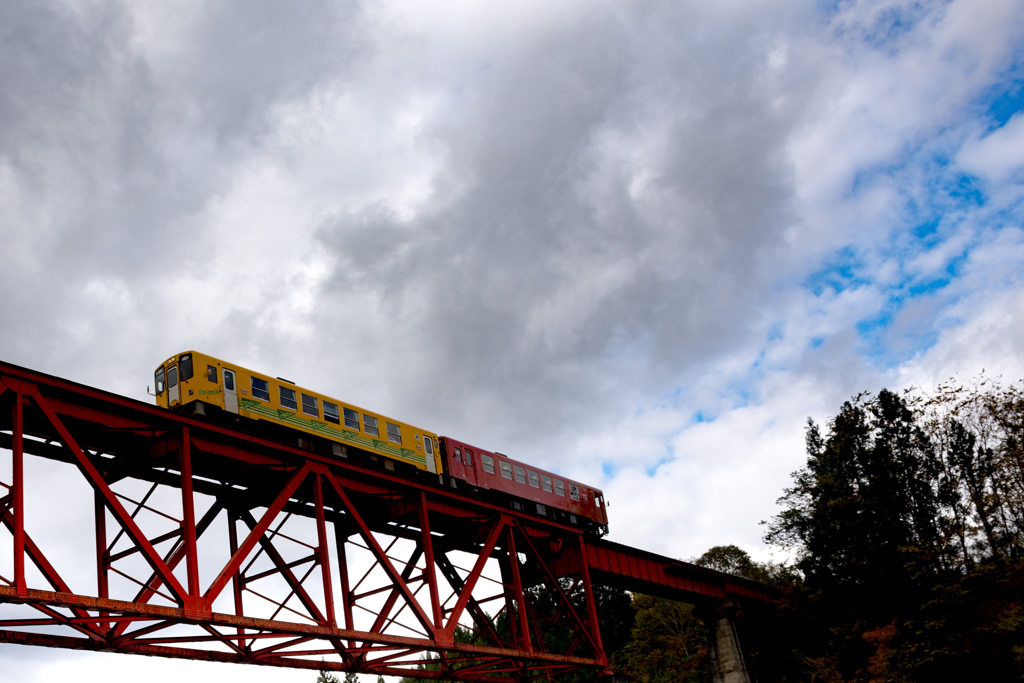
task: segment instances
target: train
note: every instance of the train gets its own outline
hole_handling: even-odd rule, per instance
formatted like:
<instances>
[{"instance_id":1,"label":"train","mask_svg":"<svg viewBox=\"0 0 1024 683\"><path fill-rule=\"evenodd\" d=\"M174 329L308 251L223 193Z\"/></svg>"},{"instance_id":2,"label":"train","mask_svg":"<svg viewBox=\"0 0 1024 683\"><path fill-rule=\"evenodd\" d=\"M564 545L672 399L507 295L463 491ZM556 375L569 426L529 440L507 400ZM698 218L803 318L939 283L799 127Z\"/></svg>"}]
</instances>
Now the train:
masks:
<instances>
[{"instance_id":1,"label":"train","mask_svg":"<svg viewBox=\"0 0 1024 683\"><path fill-rule=\"evenodd\" d=\"M577 527L588 533L603 537L609 528L603 491L471 444L427 430L299 386L289 380L264 374L194 351L186 351L167 358L154 372L154 392L157 406L204 419L234 421L289 444L351 462L356 461L399 474L426 477L431 483L502 505L521 512Z\"/></svg>"}]
</instances>

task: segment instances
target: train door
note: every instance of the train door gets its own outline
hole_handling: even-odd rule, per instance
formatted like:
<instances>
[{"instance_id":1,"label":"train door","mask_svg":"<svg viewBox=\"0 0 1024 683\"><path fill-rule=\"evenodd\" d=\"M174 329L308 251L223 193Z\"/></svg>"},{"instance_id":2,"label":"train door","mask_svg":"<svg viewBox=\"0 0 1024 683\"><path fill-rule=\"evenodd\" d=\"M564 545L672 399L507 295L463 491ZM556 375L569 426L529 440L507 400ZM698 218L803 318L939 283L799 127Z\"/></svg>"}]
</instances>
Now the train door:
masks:
<instances>
[{"instance_id":1,"label":"train door","mask_svg":"<svg viewBox=\"0 0 1024 683\"><path fill-rule=\"evenodd\" d=\"M180 398L178 380L178 368L176 364L167 369L168 403L168 407L172 407L180 403Z\"/></svg>"},{"instance_id":2,"label":"train door","mask_svg":"<svg viewBox=\"0 0 1024 683\"><path fill-rule=\"evenodd\" d=\"M436 464L435 460L433 442L432 438L428 436L424 436L423 441L424 443L426 463L427 470L432 473L436 474Z\"/></svg>"},{"instance_id":3,"label":"train door","mask_svg":"<svg viewBox=\"0 0 1024 683\"><path fill-rule=\"evenodd\" d=\"M235 384L235 375L234 371L227 368L223 368L223 374L224 406L226 411L236 414L238 413L238 407L237 390Z\"/></svg>"}]
</instances>

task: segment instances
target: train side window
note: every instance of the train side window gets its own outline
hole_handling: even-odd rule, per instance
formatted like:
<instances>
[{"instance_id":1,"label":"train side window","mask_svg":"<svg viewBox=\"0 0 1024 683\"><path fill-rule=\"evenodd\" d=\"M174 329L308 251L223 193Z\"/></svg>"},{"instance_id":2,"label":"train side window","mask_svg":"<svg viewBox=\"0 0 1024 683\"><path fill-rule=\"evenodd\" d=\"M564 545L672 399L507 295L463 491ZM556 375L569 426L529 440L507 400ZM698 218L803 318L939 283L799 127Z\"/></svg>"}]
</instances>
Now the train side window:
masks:
<instances>
[{"instance_id":1,"label":"train side window","mask_svg":"<svg viewBox=\"0 0 1024 683\"><path fill-rule=\"evenodd\" d=\"M512 468L510 463L502 460L503 461L499 461L501 472L502 477L510 480L513 479L512 472Z\"/></svg>"},{"instance_id":2,"label":"train side window","mask_svg":"<svg viewBox=\"0 0 1024 683\"><path fill-rule=\"evenodd\" d=\"M554 481L555 493L560 496L565 497L565 490L564 485L562 481L556 478Z\"/></svg>"},{"instance_id":3,"label":"train side window","mask_svg":"<svg viewBox=\"0 0 1024 683\"><path fill-rule=\"evenodd\" d=\"M165 386L165 372L162 366L156 370L154 379L155 383L155 393L160 394L164 392Z\"/></svg>"},{"instance_id":4,"label":"train side window","mask_svg":"<svg viewBox=\"0 0 1024 683\"><path fill-rule=\"evenodd\" d=\"M552 481L551 477L546 474L541 474L541 481L543 490L547 492L553 492Z\"/></svg>"},{"instance_id":5,"label":"train side window","mask_svg":"<svg viewBox=\"0 0 1024 683\"><path fill-rule=\"evenodd\" d=\"M454 452L454 457L455 461L459 462L463 462L462 461L461 449L455 447Z\"/></svg>"},{"instance_id":6,"label":"train side window","mask_svg":"<svg viewBox=\"0 0 1024 683\"><path fill-rule=\"evenodd\" d=\"M535 488L540 488L539 477L538 473L534 471L530 470L528 473L529 477L529 485Z\"/></svg>"},{"instance_id":7,"label":"train side window","mask_svg":"<svg viewBox=\"0 0 1024 683\"><path fill-rule=\"evenodd\" d=\"M270 398L269 387L269 382L265 380L255 377L251 377L251 391L253 398L269 402Z\"/></svg>"},{"instance_id":8,"label":"train side window","mask_svg":"<svg viewBox=\"0 0 1024 683\"><path fill-rule=\"evenodd\" d=\"M295 400L295 390L287 387L277 387L278 395L281 400L281 407L291 410L299 410L299 405Z\"/></svg>"},{"instance_id":9,"label":"train side window","mask_svg":"<svg viewBox=\"0 0 1024 683\"><path fill-rule=\"evenodd\" d=\"M377 418L364 414L363 417L364 431L373 436L379 436L379 431Z\"/></svg>"},{"instance_id":10,"label":"train side window","mask_svg":"<svg viewBox=\"0 0 1024 683\"><path fill-rule=\"evenodd\" d=\"M207 380L212 383L218 383L217 375L218 375L216 366L208 366L207 371Z\"/></svg>"},{"instance_id":11,"label":"train side window","mask_svg":"<svg viewBox=\"0 0 1024 683\"><path fill-rule=\"evenodd\" d=\"M178 385L178 370L177 366L172 366L167 373L167 379L168 387L172 388Z\"/></svg>"},{"instance_id":12,"label":"train side window","mask_svg":"<svg viewBox=\"0 0 1024 683\"><path fill-rule=\"evenodd\" d=\"M515 473L515 477L517 482L522 484L526 484L527 480L525 470L522 466L516 465L514 467Z\"/></svg>"},{"instance_id":13,"label":"train side window","mask_svg":"<svg viewBox=\"0 0 1024 683\"><path fill-rule=\"evenodd\" d=\"M318 400L316 397L310 396L303 393L301 395L303 410L304 413L315 417L319 417Z\"/></svg>"},{"instance_id":14,"label":"train side window","mask_svg":"<svg viewBox=\"0 0 1024 683\"><path fill-rule=\"evenodd\" d=\"M485 472L491 474L495 474L494 459L490 456L485 454L481 454L482 466Z\"/></svg>"},{"instance_id":15,"label":"train side window","mask_svg":"<svg viewBox=\"0 0 1024 683\"><path fill-rule=\"evenodd\" d=\"M187 381L193 377L193 364L191 355L186 354L179 357L180 375L182 381Z\"/></svg>"},{"instance_id":16,"label":"train side window","mask_svg":"<svg viewBox=\"0 0 1024 683\"><path fill-rule=\"evenodd\" d=\"M402 444L401 430L399 426L395 424L385 421L388 440L398 444Z\"/></svg>"},{"instance_id":17,"label":"train side window","mask_svg":"<svg viewBox=\"0 0 1024 683\"><path fill-rule=\"evenodd\" d=\"M356 431L360 429L359 422L359 414L358 412L348 408L344 408L344 412L345 426Z\"/></svg>"},{"instance_id":18,"label":"train side window","mask_svg":"<svg viewBox=\"0 0 1024 683\"><path fill-rule=\"evenodd\" d=\"M340 418L337 405L327 401L323 401L323 411L325 420L336 424L340 424Z\"/></svg>"},{"instance_id":19,"label":"train side window","mask_svg":"<svg viewBox=\"0 0 1024 683\"><path fill-rule=\"evenodd\" d=\"M465 452L465 461L467 466L472 467L474 466L473 460L473 456L472 451L467 449Z\"/></svg>"},{"instance_id":20,"label":"train side window","mask_svg":"<svg viewBox=\"0 0 1024 683\"><path fill-rule=\"evenodd\" d=\"M570 497L575 501L580 502L580 496L578 487L574 484L570 484Z\"/></svg>"},{"instance_id":21,"label":"train side window","mask_svg":"<svg viewBox=\"0 0 1024 683\"><path fill-rule=\"evenodd\" d=\"M224 384L225 390L231 392L235 391L234 374L231 370L226 370L224 374Z\"/></svg>"}]
</instances>

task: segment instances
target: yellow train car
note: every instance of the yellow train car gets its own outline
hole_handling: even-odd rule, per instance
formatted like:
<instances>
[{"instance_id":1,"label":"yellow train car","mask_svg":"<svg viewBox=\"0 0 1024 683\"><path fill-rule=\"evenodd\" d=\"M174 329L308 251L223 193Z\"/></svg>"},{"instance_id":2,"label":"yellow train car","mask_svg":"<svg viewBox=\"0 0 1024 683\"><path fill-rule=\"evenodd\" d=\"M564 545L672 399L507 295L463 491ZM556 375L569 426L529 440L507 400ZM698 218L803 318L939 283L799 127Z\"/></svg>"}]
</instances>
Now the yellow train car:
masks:
<instances>
[{"instance_id":1,"label":"yellow train car","mask_svg":"<svg viewBox=\"0 0 1024 683\"><path fill-rule=\"evenodd\" d=\"M330 441L345 447L353 447L433 473L441 473L442 465L436 434L304 388L282 378L273 378L195 351L188 351L171 357L159 366L154 373L156 403L161 408L207 414L206 406L214 406L224 412L276 424ZM335 447L334 452L342 455L347 449Z\"/></svg>"}]
</instances>

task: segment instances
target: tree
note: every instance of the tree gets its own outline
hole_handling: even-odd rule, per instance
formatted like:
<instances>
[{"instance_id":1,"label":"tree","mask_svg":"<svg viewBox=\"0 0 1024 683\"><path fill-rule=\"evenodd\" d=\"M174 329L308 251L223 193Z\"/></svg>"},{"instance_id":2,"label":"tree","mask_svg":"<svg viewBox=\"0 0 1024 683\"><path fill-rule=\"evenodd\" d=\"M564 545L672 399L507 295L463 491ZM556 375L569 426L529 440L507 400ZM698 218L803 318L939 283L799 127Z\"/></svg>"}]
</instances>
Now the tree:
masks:
<instances>
[{"instance_id":1,"label":"tree","mask_svg":"<svg viewBox=\"0 0 1024 683\"><path fill-rule=\"evenodd\" d=\"M795 582L799 582L800 578L791 567L785 564L771 562L761 563L754 561L747 552L735 545L714 546L699 557L691 561L693 564L779 588L789 586Z\"/></svg>"},{"instance_id":2,"label":"tree","mask_svg":"<svg viewBox=\"0 0 1024 683\"><path fill-rule=\"evenodd\" d=\"M981 381L970 387L946 384L934 395L880 391L876 396L862 394L843 404L824 435L813 421L807 421L806 466L793 474L793 484L779 500L783 510L769 523L766 541L793 550L807 587L789 595L790 632L801 634L800 657L813 678L849 681L971 679L984 670L990 680L1012 680L1024 673L1024 569L1022 541L1024 514L1024 392ZM721 553L711 559L743 570L742 557Z\"/></svg>"},{"instance_id":3,"label":"tree","mask_svg":"<svg viewBox=\"0 0 1024 683\"><path fill-rule=\"evenodd\" d=\"M798 551L797 566L805 576L808 587L864 609L866 619L874 606L885 605L884 610L919 599L923 575L934 573L945 544L939 527L937 484L940 467L932 444L906 399L884 389L875 398L862 395L843 405L824 439L815 423L809 420L806 439L807 466L793 475L795 483L780 500L785 509L770 523L766 541Z\"/></svg>"},{"instance_id":4,"label":"tree","mask_svg":"<svg viewBox=\"0 0 1024 683\"><path fill-rule=\"evenodd\" d=\"M316 683L340 683L339 679L334 675L326 670L320 670ZM347 676L345 681L348 681Z\"/></svg>"},{"instance_id":5,"label":"tree","mask_svg":"<svg viewBox=\"0 0 1024 683\"><path fill-rule=\"evenodd\" d=\"M636 611L635 626L632 631L632 639L613 660L613 668L630 675L639 683L666 683L703 682L708 676L707 653L707 631L703 622L694 615L692 605L644 595L633 595L632 605Z\"/></svg>"}]
</instances>

